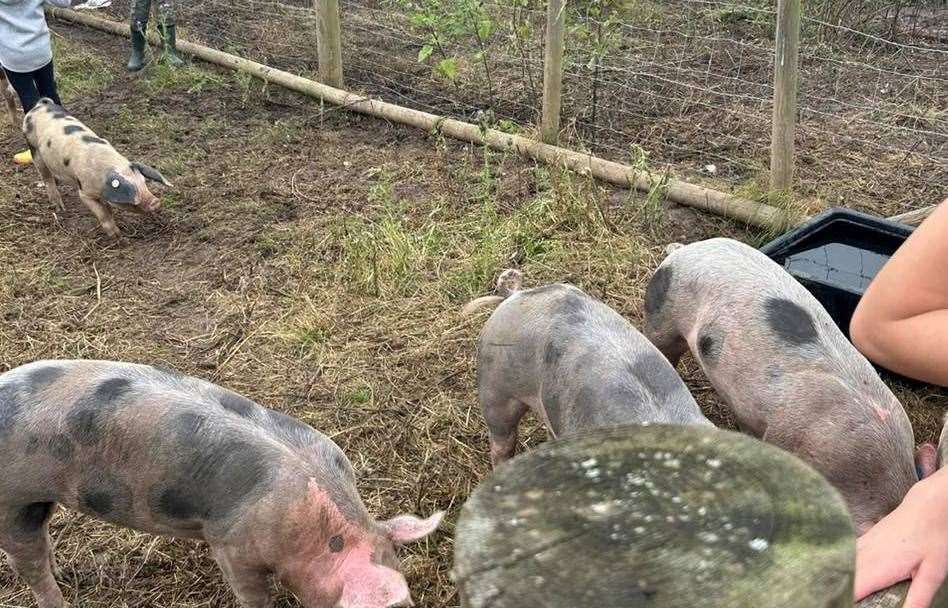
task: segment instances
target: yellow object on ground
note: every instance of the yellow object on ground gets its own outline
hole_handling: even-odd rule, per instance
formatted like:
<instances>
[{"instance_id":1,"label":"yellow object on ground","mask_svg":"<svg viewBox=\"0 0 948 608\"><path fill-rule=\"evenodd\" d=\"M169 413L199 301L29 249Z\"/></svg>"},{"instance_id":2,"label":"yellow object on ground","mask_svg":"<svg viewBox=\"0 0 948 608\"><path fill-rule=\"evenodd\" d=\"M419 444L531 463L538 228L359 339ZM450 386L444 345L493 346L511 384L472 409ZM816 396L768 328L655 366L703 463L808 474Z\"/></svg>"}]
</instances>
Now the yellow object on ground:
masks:
<instances>
[{"instance_id":1,"label":"yellow object on ground","mask_svg":"<svg viewBox=\"0 0 948 608\"><path fill-rule=\"evenodd\" d=\"M32 163L32 155L30 150L25 150L25 151L18 153L14 155L14 162L21 165L26 165Z\"/></svg>"}]
</instances>

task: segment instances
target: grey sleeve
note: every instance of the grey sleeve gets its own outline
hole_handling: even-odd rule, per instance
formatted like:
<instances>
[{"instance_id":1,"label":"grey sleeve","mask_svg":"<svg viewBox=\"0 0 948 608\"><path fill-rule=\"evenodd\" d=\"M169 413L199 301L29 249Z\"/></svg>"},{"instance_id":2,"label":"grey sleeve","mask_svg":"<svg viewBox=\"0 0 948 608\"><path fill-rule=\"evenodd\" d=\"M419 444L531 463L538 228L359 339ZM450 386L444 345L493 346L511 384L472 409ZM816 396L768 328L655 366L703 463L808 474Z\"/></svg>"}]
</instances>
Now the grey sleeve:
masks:
<instances>
[{"instance_id":1,"label":"grey sleeve","mask_svg":"<svg viewBox=\"0 0 948 608\"><path fill-rule=\"evenodd\" d=\"M52 6L62 8L69 8L72 4L72 0L45 0L45 3Z\"/></svg>"}]
</instances>

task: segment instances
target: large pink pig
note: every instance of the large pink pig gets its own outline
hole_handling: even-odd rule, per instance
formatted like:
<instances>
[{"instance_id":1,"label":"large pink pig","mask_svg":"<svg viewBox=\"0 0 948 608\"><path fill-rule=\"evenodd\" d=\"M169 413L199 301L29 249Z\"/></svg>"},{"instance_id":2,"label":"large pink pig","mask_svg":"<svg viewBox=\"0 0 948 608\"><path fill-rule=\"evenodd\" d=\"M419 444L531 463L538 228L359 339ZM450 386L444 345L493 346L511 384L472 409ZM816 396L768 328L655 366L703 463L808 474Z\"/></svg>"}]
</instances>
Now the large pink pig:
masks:
<instances>
[{"instance_id":1,"label":"large pink pig","mask_svg":"<svg viewBox=\"0 0 948 608\"><path fill-rule=\"evenodd\" d=\"M63 608L67 605L54 578L55 567L47 525L57 503L115 524L152 533L208 541L214 557L244 608L264 608L272 605L267 579L273 576L291 588L307 608L382 608L411 605L408 587L399 569L394 546L423 538L439 526L441 512L424 521L408 515L377 523L368 513L357 492L352 468L344 453L329 438L302 423L206 381L142 365L103 361L36 361L0 375L0 460L5 466L0 481L0 546L33 592L40 608Z\"/></svg>"}]
</instances>

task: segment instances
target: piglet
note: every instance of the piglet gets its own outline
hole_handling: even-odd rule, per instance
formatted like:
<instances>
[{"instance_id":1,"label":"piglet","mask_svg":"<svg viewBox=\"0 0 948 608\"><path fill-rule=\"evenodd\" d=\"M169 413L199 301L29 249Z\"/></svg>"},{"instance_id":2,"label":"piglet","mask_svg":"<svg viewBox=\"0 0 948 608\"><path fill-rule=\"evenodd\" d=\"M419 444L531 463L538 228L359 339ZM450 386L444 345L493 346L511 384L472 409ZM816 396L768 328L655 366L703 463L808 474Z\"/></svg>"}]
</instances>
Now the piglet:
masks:
<instances>
[{"instance_id":1,"label":"piglet","mask_svg":"<svg viewBox=\"0 0 948 608\"><path fill-rule=\"evenodd\" d=\"M710 425L674 368L654 346L617 312L569 284L553 284L521 291L522 275L511 268L500 275L496 295L480 298L467 305L462 313L469 315L486 306L497 306L480 333L477 345L477 381L479 402L489 430L491 459L495 466L515 455L519 420L531 409L555 438L599 427L646 423Z\"/></svg>"},{"instance_id":2,"label":"piglet","mask_svg":"<svg viewBox=\"0 0 948 608\"><path fill-rule=\"evenodd\" d=\"M795 454L821 472L841 493L847 503L858 531L862 533L896 507L918 477L913 464L913 432L906 412L869 363L847 340L820 303L782 268L759 251L731 239L715 238L672 249L649 282L645 298L645 333L674 365L689 348L719 395L731 407L740 426L749 433Z\"/></svg>"},{"instance_id":3,"label":"piglet","mask_svg":"<svg viewBox=\"0 0 948 608\"><path fill-rule=\"evenodd\" d=\"M158 171L142 163L128 161L109 144L51 100L45 97L24 117L23 130L33 154L33 161L45 183L50 201L60 209L64 209L61 196L56 185L56 180L74 185L79 191L79 198L97 218L104 231L112 237L120 237L120 232L114 222L110 206L142 213L153 212L159 208L160 200L147 189L146 179L172 186Z\"/></svg>"},{"instance_id":4,"label":"piglet","mask_svg":"<svg viewBox=\"0 0 948 608\"><path fill-rule=\"evenodd\" d=\"M66 604L56 581L47 526L57 504L118 525L161 535L205 540L243 608L271 607L268 578L275 577L293 590L307 608L384 608L411 604L407 583L399 571L394 546L423 538L439 526L441 512L424 521L408 514L378 523L369 515L357 492L353 468L343 452L329 438L305 424L206 381L147 366L109 361L64 360L33 362L0 375L0 461L5 465L0 480L0 546L34 593L40 608L63 608Z\"/></svg>"}]
</instances>

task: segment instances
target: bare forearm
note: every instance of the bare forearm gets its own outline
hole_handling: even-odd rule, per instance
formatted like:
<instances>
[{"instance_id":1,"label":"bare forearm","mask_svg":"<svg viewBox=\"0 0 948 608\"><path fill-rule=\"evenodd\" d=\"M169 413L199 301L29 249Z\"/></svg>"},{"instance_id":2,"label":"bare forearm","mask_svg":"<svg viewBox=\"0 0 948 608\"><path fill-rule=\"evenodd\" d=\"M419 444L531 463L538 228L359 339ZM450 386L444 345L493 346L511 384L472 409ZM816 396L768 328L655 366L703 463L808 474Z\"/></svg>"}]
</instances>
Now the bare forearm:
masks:
<instances>
[{"instance_id":1,"label":"bare forearm","mask_svg":"<svg viewBox=\"0 0 948 608\"><path fill-rule=\"evenodd\" d=\"M854 341L866 357L885 368L911 378L948 387L948 310L938 310L901 320L888 320L877 323L867 330L873 333L867 336L853 335Z\"/></svg>"},{"instance_id":2,"label":"bare forearm","mask_svg":"<svg viewBox=\"0 0 948 608\"><path fill-rule=\"evenodd\" d=\"M912 378L948 386L948 273L944 272L948 258L948 204L943 203L914 233L883 268L867 290L854 315L850 330L854 344L871 360L887 368Z\"/></svg>"}]
</instances>

